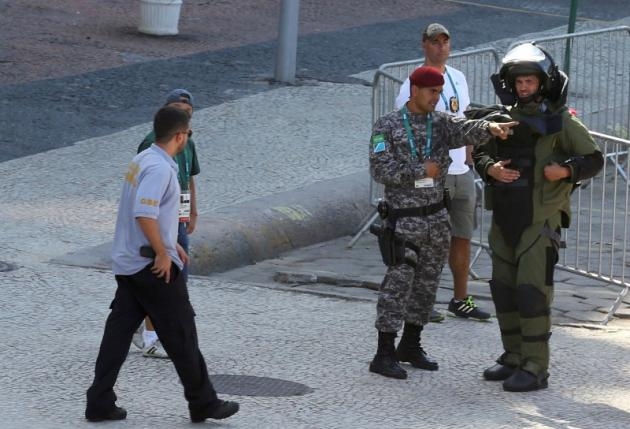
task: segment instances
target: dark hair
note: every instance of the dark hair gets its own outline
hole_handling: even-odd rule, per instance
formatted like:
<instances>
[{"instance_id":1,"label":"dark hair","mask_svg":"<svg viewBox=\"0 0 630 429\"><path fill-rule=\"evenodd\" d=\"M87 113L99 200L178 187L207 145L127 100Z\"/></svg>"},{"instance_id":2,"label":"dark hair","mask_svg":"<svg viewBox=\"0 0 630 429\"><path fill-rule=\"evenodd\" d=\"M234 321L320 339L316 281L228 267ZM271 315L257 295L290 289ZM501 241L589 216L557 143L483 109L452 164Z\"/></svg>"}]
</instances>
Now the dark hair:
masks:
<instances>
[{"instance_id":1,"label":"dark hair","mask_svg":"<svg viewBox=\"0 0 630 429\"><path fill-rule=\"evenodd\" d=\"M164 143L165 138L179 131L185 131L189 125L190 117L187 112L179 108L172 106L163 106L154 116L153 128L156 142Z\"/></svg>"}]
</instances>

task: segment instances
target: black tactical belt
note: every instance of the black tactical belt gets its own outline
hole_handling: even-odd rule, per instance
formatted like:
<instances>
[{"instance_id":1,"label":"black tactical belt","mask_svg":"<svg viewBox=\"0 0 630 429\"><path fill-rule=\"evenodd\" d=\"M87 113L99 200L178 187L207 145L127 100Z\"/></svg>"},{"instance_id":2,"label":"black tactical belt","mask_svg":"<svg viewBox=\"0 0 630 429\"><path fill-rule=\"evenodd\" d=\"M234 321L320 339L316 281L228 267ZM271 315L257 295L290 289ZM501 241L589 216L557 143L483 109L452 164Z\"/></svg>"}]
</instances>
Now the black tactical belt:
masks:
<instances>
[{"instance_id":1,"label":"black tactical belt","mask_svg":"<svg viewBox=\"0 0 630 429\"><path fill-rule=\"evenodd\" d=\"M409 248L418 254L419 250L415 244L406 240L404 236L400 236L395 233L397 220L402 217L416 217L427 216L437 212L447 207L448 195L445 191L445 196L444 200L438 203L422 207L402 208L398 209L390 208L387 202L382 199L377 206L377 210L380 216L384 221L383 225L370 225L370 231L378 237L379 248L385 265L390 267L406 263L415 268L415 263L409 260L405 256L405 248Z\"/></svg>"},{"instance_id":2,"label":"black tactical belt","mask_svg":"<svg viewBox=\"0 0 630 429\"><path fill-rule=\"evenodd\" d=\"M427 216L438 212L446 207L444 202L441 202L422 207L402 208L398 209L388 208L388 215L394 218L409 217L416 217Z\"/></svg>"}]
</instances>

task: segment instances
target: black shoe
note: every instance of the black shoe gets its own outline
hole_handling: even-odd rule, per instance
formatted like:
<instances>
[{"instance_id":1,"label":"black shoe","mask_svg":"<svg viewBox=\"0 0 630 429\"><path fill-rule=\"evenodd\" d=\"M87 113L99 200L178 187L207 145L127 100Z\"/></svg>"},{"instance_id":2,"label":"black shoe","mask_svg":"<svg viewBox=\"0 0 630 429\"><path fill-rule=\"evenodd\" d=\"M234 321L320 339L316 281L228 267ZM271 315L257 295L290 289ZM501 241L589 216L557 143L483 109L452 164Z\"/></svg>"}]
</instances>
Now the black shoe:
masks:
<instances>
[{"instance_id":1,"label":"black shoe","mask_svg":"<svg viewBox=\"0 0 630 429\"><path fill-rule=\"evenodd\" d=\"M217 400L218 402L211 408L198 411L190 410L190 418L193 423L199 423L203 422L207 419L224 419L236 414L239 410L239 403L231 401Z\"/></svg>"},{"instance_id":2,"label":"black shoe","mask_svg":"<svg viewBox=\"0 0 630 429\"><path fill-rule=\"evenodd\" d=\"M498 363L493 366L484 370L483 375L484 379L491 381L500 381L505 380L511 376L516 372L518 368L514 366Z\"/></svg>"},{"instance_id":3,"label":"black shoe","mask_svg":"<svg viewBox=\"0 0 630 429\"><path fill-rule=\"evenodd\" d=\"M120 407L114 406L109 412L101 414L93 414L86 412L85 416L88 421L92 422L111 421L118 420L122 420L126 419L127 412L124 408Z\"/></svg>"},{"instance_id":4,"label":"black shoe","mask_svg":"<svg viewBox=\"0 0 630 429\"><path fill-rule=\"evenodd\" d=\"M491 317L490 313L483 311L476 306L478 305L475 304L472 296L468 296L463 300L458 301L453 298L449 303L448 311L452 313L457 317L474 319L479 320L489 320Z\"/></svg>"},{"instance_id":5,"label":"black shoe","mask_svg":"<svg viewBox=\"0 0 630 429\"><path fill-rule=\"evenodd\" d=\"M533 391L546 388L548 387L548 375L543 376L541 375L536 375L528 371L521 369L519 369L511 376L503 382L503 388L505 391L516 392L524 392Z\"/></svg>"},{"instance_id":6,"label":"black shoe","mask_svg":"<svg viewBox=\"0 0 630 429\"><path fill-rule=\"evenodd\" d=\"M376 354L374 358L369 367L370 372L376 373L387 377L399 379L407 379L407 372L400 366L398 362L393 356L389 355L380 355Z\"/></svg>"},{"instance_id":7,"label":"black shoe","mask_svg":"<svg viewBox=\"0 0 630 429\"><path fill-rule=\"evenodd\" d=\"M396 351L397 358L401 362L407 362L412 366L416 368L432 371L435 371L439 369L439 366L437 362L428 356L421 346L414 350L411 350L405 347L399 347Z\"/></svg>"}]
</instances>

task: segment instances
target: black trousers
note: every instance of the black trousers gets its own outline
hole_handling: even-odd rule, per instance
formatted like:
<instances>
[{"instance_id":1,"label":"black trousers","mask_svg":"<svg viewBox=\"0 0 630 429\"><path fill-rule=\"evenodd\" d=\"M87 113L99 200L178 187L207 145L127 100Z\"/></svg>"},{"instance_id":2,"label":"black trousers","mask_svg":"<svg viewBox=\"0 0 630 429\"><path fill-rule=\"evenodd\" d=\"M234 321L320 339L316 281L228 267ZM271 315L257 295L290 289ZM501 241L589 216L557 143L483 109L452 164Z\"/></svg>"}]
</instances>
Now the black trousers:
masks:
<instances>
[{"instance_id":1,"label":"black trousers","mask_svg":"<svg viewBox=\"0 0 630 429\"><path fill-rule=\"evenodd\" d=\"M173 363L184 387L184 394L191 410L212 408L218 397L209 379L206 364L198 346L198 340L193 309L190 303L187 287L183 275L174 263L171 268L171 280L168 284L151 272L151 263L138 273L128 276L115 276L118 285L114 299L110 305L111 311L107 319L99 353L96 361L94 381L87 392L87 412L93 414L105 413L112 409L117 399L113 388L120 370L127 356L133 334L145 316L149 316L162 343Z\"/></svg>"}]
</instances>

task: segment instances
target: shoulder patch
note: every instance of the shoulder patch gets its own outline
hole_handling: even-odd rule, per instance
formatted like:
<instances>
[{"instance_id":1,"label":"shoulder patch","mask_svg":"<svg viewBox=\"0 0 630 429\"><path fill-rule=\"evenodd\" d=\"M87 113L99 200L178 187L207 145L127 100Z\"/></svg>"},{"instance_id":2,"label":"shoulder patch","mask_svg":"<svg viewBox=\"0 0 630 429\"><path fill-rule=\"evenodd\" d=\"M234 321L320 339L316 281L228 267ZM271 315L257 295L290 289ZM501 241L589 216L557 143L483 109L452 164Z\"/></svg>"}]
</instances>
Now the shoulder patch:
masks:
<instances>
[{"instance_id":1,"label":"shoulder patch","mask_svg":"<svg viewBox=\"0 0 630 429\"><path fill-rule=\"evenodd\" d=\"M372 136L371 141L373 148L373 153L377 153L382 152L386 150L386 142L384 134L377 134Z\"/></svg>"}]
</instances>

